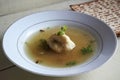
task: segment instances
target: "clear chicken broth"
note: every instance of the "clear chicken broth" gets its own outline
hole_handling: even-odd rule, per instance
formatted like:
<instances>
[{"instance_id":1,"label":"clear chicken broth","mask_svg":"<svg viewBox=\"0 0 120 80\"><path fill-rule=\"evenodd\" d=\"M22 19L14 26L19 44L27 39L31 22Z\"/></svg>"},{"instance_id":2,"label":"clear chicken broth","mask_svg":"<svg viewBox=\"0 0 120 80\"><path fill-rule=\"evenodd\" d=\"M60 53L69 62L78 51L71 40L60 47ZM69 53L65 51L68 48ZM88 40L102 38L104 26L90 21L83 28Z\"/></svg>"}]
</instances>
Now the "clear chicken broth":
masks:
<instances>
[{"instance_id":1,"label":"clear chicken broth","mask_svg":"<svg viewBox=\"0 0 120 80\"><path fill-rule=\"evenodd\" d=\"M66 33L70 38L76 45L76 46L73 50L66 53L67 52L57 53L51 50L46 50L42 49L39 45L40 45L40 39L45 39L47 40L52 34L57 33L60 29L60 27L53 27L55 28L50 28L45 30L41 30L33 34L29 37L25 43L25 50L28 56L31 60L37 64L41 64L45 66L54 67L68 67L84 63L88 61L91 57L95 55L96 45L97 45L96 40L90 33L81 29L73 27L68 27L67 31L66 32ZM87 47L90 43L91 45L91 47L93 51L91 53L85 54L82 53L81 49Z\"/></svg>"}]
</instances>

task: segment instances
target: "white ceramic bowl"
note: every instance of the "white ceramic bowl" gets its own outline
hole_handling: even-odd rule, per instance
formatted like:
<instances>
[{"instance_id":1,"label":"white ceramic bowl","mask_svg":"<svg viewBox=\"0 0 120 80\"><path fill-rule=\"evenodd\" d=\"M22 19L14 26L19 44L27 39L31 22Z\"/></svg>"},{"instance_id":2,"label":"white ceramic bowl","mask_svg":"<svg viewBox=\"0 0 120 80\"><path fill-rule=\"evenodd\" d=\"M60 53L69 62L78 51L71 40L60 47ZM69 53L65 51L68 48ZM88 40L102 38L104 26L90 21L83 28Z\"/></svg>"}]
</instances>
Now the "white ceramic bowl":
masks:
<instances>
[{"instance_id":1,"label":"white ceramic bowl","mask_svg":"<svg viewBox=\"0 0 120 80\"><path fill-rule=\"evenodd\" d=\"M17 21L10 26L4 35L3 40L3 48L7 57L8 57L10 61L11 61L19 67L30 72L42 75L51 76L68 76L78 74L92 70L100 66L106 62L113 54L116 51L117 43L116 37L114 33L108 25L107 25L101 21L95 18L81 13L70 11L45 11L47 12L42 12L30 15L23 18ZM57 26L61 26L64 25L68 25L86 29L87 30L97 39L97 43L98 43L96 55L88 62L84 64L71 67L63 68L54 68L40 65L36 64L26 56L25 52L23 48L25 42L28 37L33 33L39 30L48 27Z\"/></svg>"}]
</instances>

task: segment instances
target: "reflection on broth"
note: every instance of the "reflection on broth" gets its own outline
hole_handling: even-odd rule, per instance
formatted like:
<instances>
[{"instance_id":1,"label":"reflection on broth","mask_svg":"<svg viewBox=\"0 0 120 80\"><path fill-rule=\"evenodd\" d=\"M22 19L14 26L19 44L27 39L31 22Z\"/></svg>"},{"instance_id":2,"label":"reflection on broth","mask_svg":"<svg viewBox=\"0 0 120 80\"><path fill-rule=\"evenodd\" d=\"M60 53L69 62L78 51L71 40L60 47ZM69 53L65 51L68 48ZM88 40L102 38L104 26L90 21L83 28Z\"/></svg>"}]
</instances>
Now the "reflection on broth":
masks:
<instances>
[{"instance_id":1,"label":"reflection on broth","mask_svg":"<svg viewBox=\"0 0 120 80\"><path fill-rule=\"evenodd\" d=\"M88 61L95 53L96 47L97 44L95 39L90 33L76 27L68 27L68 28L65 33L65 34L69 36L71 40L75 43L75 47L71 50L69 51L65 51L59 52L59 53L50 48L46 41L47 40L48 40L50 36L58 32L59 32L59 31L61 27L53 27L55 28L50 28L45 30L41 30L35 33L29 37L25 43L25 50L30 59L34 61L37 64L41 64L46 66L55 67L68 67L84 63ZM43 43L45 44L42 44Z\"/></svg>"}]
</instances>

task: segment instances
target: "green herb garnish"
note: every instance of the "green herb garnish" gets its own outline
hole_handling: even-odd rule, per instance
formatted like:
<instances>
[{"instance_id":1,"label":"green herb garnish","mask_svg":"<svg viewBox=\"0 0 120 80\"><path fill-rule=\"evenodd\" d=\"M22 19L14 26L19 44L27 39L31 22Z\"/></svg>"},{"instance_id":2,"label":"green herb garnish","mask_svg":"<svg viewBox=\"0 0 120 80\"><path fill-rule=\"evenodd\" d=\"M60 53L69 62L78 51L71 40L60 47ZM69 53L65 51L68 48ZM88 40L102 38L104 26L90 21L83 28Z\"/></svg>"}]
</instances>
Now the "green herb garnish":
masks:
<instances>
[{"instance_id":1,"label":"green herb garnish","mask_svg":"<svg viewBox=\"0 0 120 80\"><path fill-rule=\"evenodd\" d=\"M88 47L83 47L81 50L82 54L85 54L83 55L93 52L93 50L91 46L91 45L86 46Z\"/></svg>"},{"instance_id":2,"label":"green herb garnish","mask_svg":"<svg viewBox=\"0 0 120 80\"><path fill-rule=\"evenodd\" d=\"M58 35L61 36L59 35L64 35L66 30L67 30L67 26L63 26L62 28L61 26L61 30L56 34Z\"/></svg>"},{"instance_id":3,"label":"green herb garnish","mask_svg":"<svg viewBox=\"0 0 120 80\"><path fill-rule=\"evenodd\" d=\"M66 66L73 66L77 64L76 61L71 61L67 63L66 62Z\"/></svg>"},{"instance_id":4,"label":"green herb garnish","mask_svg":"<svg viewBox=\"0 0 120 80\"><path fill-rule=\"evenodd\" d=\"M28 42L26 42L25 43L28 47Z\"/></svg>"},{"instance_id":5,"label":"green herb garnish","mask_svg":"<svg viewBox=\"0 0 120 80\"><path fill-rule=\"evenodd\" d=\"M58 35L61 36L59 35L64 35L66 33L64 31L60 31L56 34Z\"/></svg>"},{"instance_id":6,"label":"green herb garnish","mask_svg":"<svg viewBox=\"0 0 120 80\"><path fill-rule=\"evenodd\" d=\"M49 48L49 47L46 40L44 39L40 39L40 47L45 50L48 50Z\"/></svg>"},{"instance_id":7,"label":"green herb garnish","mask_svg":"<svg viewBox=\"0 0 120 80\"><path fill-rule=\"evenodd\" d=\"M96 40L90 40L90 44L93 44L95 41Z\"/></svg>"},{"instance_id":8,"label":"green herb garnish","mask_svg":"<svg viewBox=\"0 0 120 80\"><path fill-rule=\"evenodd\" d=\"M50 29L50 27L47 27L47 29Z\"/></svg>"},{"instance_id":9,"label":"green herb garnish","mask_svg":"<svg viewBox=\"0 0 120 80\"><path fill-rule=\"evenodd\" d=\"M67 30L67 26L65 25L62 27L61 28L62 31L66 31Z\"/></svg>"}]
</instances>

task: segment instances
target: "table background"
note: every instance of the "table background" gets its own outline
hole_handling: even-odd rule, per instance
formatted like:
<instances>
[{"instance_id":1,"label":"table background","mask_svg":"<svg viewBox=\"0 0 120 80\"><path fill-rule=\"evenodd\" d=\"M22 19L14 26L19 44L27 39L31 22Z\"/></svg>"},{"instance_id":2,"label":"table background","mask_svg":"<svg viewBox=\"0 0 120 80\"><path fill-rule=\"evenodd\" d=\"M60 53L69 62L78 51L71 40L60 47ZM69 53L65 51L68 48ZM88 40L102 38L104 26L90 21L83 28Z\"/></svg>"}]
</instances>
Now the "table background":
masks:
<instances>
[{"instance_id":1,"label":"table background","mask_svg":"<svg viewBox=\"0 0 120 80\"><path fill-rule=\"evenodd\" d=\"M120 38L118 38L118 47L117 51L110 60L105 63L105 64L98 68L92 71L85 73L73 76L67 77L49 77L38 75L33 74L25 71L17 67L8 60L4 54L4 53L2 49L2 39L3 35L9 26L17 20L27 15L29 15L38 12L52 10L70 10L69 5L71 4L84 3L82 2L92 1L90 0L0 0L0 80L120 80Z\"/></svg>"}]
</instances>

